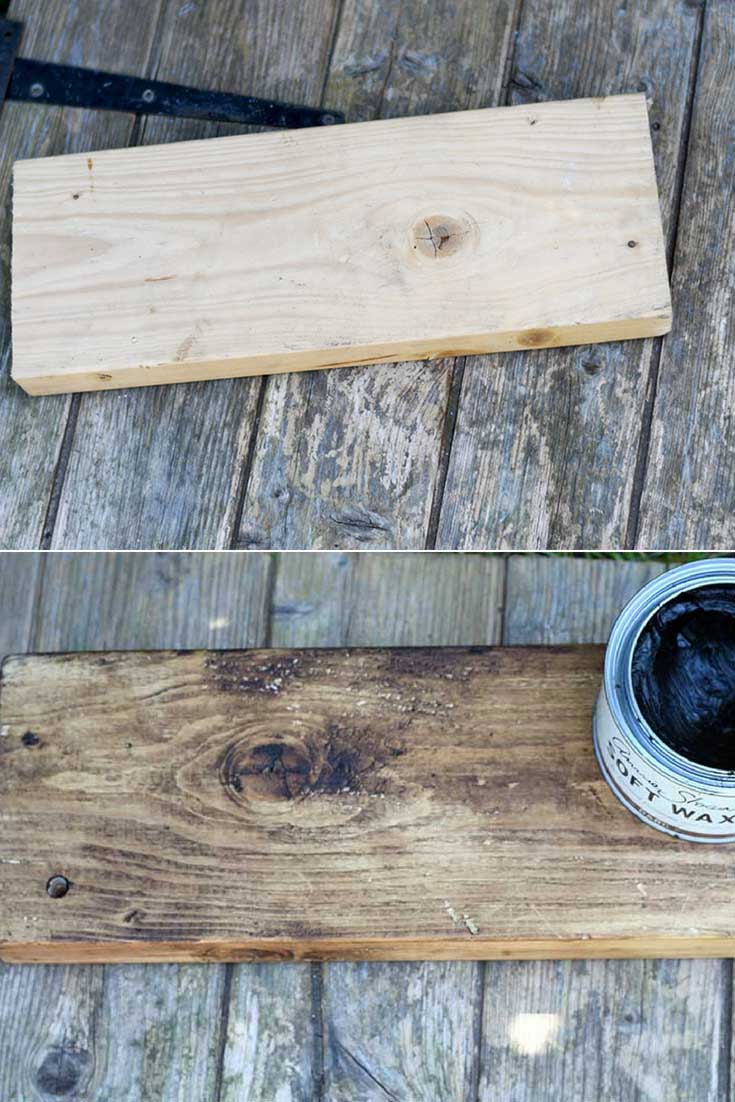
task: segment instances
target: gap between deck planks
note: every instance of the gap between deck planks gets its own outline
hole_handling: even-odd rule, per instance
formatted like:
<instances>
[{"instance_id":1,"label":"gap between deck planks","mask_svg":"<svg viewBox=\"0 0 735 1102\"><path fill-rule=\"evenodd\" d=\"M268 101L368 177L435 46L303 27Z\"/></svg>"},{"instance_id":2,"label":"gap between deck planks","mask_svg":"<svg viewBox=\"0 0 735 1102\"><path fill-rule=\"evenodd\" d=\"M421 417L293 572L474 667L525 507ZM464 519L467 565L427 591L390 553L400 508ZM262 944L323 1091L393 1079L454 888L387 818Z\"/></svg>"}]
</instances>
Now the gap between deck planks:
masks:
<instances>
[{"instance_id":1,"label":"gap between deck planks","mask_svg":"<svg viewBox=\"0 0 735 1102\"><path fill-rule=\"evenodd\" d=\"M389 364L332 376L328 372L266 380L261 415L245 486L236 547L423 548L430 523L433 493L443 462L440 452L447 416L463 360L424 364ZM504 102L507 75L520 8L518 0L507 0L490 5L442 0L429 6L418 0L369 5L347 2L343 10L325 89L326 100L342 103L349 119L362 120L493 106Z\"/></svg>"},{"instance_id":2,"label":"gap between deck planks","mask_svg":"<svg viewBox=\"0 0 735 1102\"><path fill-rule=\"evenodd\" d=\"M228 547L233 544L249 456L259 416L262 381L243 379L127 393L121 406L116 395L84 397L80 404L80 416L58 505L58 515L51 546L178 548L182 547ZM259 94L309 104L319 103L339 8L338 0L311 0L295 5L284 0L249 6L244 18L242 0L215 0L204 5L171 5L161 29L157 75L162 78L227 89L248 87ZM141 127L140 140L145 144L239 132L244 129L150 117ZM99 470L107 472L102 486ZM147 491L140 493L141 478Z\"/></svg>"},{"instance_id":3,"label":"gap between deck planks","mask_svg":"<svg viewBox=\"0 0 735 1102\"><path fill-rule=\"evenodd\" d=\"M2 375L0 382L0 481L4 487L0 500L0 547L36 548L43 542L47 511L59 477L63 477L63 443L68 426L72 427L78 400L59 398L30 403L10 380L9 277L10 245L10 183L13 158L24 156L42 156L84 150L89 144L114 147L128 143L133 120L128 116L100 112L68 110L37 104L6 102L0 116L0 201L2 205L3 271L0 328ZM28 56L69 62L81 50L86 65L103 67L116 62L122 70L144 72L152 51L156 18L162 1L108 5L104 11L92 0L70 5L63 0L25 0L11 4L9 17L26 21L21 53Z\"/></svg>"},{"instance_id":4,"label":"gap between deck planks","mask_svg":"<svg viewBox=\"0 0 735 1102\"><path fill-rule=\"evenodd\" d=\"M104 397L83 399L53 538L53 546L227 546L240 540L240 518L250 478L250 459L261 424L261 384L242 382L179 392L155 391L155 398L131 393L122 405ZM341 101L353 119L368 117L383 91L388 114L482 106L496 102L518 3L478 6L465 0L463 4L344 4L336 43L327 31L324 4L299 5L305 12L292 34L286 32L296 10L292 5L269 5L267 14L278 34L263 26L254 37L252 63L259 86L290 98L319 99L327 56L331 63L322 102ZM310 378L286 418L296 433L310 442L303 456L294 456L294 476L279 477L262 493L253 487L263 507L282 507L300 534L294 541L279 536L275 543L308 547L318 544L301 511L318 492L319 473L315 472L314 485L302 491L301 480L316 452L329 480L349 484L327 503L332 544L359 543L383 523L363 508L364 487L382 480L383 496L396 496L412 533L415 511L428 514L425 480L416 477L411 456L422 452L424 433L416 430L416 419L440 427L451 365L445 363L427 368L409 364L398 387L386 368L360 377L344 391ZM201 45L208 40L208 22L203 10L171 23L172 33L163 50L164 77L201 80ZM213 65L225 84L241 80L239 60L231 48L232 35L242 34L239 5L223 4L217 13L218 39ZM402 11L400 33L408 39L404 55L393 58L395 24ZM383 544L411 545L398 530L385 527ZM314 47L309 62L301 56L304 41ZM160 141L161 123L145 135ZM223 460L213 465L209 459L215 446ZM386 481L381 474L388 456L391 472ZM286 82L286 75L299 73L299 83ZM332 439L327 455L320 440ZM405 456L398 469L392 457ZM151 489L141 497L142 483ZM322 417L331 410L329 425Z\"/></svg>"},{"instance_id":5,"label":"gap between deck planks","mask_svg":"<svg viewBox=\"0 0 735 1102\"><path fill-rule=\"evenodd\" d=\"M467 360L436 537L438 548L625 547L630 508L639 492L636 463L645 463L647 422L661 341L645 342L518 355L501 364L488 358ZM612 4L525 4L516 47L511 94L512 103L636 88L649 98L657 172L669 254L675 242L686 137L699 44L702 11L683 0L674 4L661 0L626 8ZM680 409L671 419L687 419ZM687 376L685 363L676 369Z\"/></svg>"},{"instance_id":6,"label":"gap between deck planks","mask_svg":"<svg viewBox=\"0 0 735 1102\"><path fill-rule=\"evenodd\" d=\"M735 190L733 186L732 134L735 115L735 5L727 0L707 0L687 157L672 282L681 321L663 345L652 412L649 452L642 475L640 514L630 535L638 547L732 547L735 542L735 500L732 456L735 452L735 426L731 413L735 397L732 366L735 347L735 286L733 252L735 237Z\"/></svg>"}]
</instances>

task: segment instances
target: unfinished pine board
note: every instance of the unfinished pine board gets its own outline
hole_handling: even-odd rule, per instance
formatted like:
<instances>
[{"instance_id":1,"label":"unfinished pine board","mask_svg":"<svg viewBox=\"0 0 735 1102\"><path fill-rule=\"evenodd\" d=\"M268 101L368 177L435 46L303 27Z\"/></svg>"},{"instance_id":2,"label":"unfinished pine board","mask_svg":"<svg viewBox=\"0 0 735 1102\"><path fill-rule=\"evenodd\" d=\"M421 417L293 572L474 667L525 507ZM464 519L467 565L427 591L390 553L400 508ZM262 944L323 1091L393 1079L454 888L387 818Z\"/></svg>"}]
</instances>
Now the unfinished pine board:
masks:
<instances>
[{"instance_id":1,"label":"unfinished pine board","mask_svg":"<svg viewBox=\"0 0 735 1102\"><path fill-rule=\"evenodd\" d=\"M387 959L726 955L735 953L731 848L677 842L634 819L614 798L598 772L591 746L591 713L601 674L603 648L583 647L143 652L14 657L3 670L0 790L3 810L0 958L16 961ZM47 881L66 876L72 887L61 899L48 895Z\"/></svg>"},{"instance_id":2,"label":"unfinished pine board","mask_svg":"<svg viewBox=\"0 0 735 1102\"><path fill-rule=\"evenodd\" d=\"M586 343L661 334L670 328L670 301L645 97L628 95L395 119L306 131L260 134L21 162L14 167L13 376L30 393L47 394L480 352Z\"/></svg>"}]
</instances>

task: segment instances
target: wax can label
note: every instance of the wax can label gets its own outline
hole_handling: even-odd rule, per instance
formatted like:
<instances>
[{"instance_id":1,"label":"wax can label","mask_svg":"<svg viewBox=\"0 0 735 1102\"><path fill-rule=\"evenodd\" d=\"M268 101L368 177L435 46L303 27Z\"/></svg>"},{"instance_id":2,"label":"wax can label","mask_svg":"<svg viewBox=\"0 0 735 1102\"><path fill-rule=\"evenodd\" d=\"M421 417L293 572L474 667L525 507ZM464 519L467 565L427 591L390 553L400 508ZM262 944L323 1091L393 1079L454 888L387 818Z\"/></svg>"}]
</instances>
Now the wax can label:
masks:
<instances>
[{"instance_id":1,"label":"wax can label","mask_svg":"<svg viewBox=\"0 0 735 1102\"><path fill-rule=\"evenodd\" d=\"M603 775L618 798L639 818L660 830L691 841L724 842L735 841L735 791L724 788L720 794L709 787L685 783L642 751L617 725L611 711L603 687L598 698L595 712L594 733L595 749Z\"/></svg>"}]
</instances>

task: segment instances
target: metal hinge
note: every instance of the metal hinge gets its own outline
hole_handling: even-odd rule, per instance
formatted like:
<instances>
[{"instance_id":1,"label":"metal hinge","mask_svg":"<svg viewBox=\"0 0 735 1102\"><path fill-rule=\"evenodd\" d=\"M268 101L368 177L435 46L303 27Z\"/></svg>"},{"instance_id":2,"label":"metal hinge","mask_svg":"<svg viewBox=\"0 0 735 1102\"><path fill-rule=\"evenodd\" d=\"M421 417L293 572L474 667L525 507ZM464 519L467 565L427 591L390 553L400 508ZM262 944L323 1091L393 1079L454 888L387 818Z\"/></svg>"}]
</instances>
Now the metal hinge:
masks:
<instances>
[{"instance_id":1,"label":"metal hinge","mask_svg":"<svg viewBox=\"0 0 735 1102\"><path fill-rule=\"evenodd\" d=\"M149 114L282 128L297 128L342 123L345 119L341 113L279 102L250 96L211 91L165 82L96 70L33 60L16 56L24 25L18 21L0 20L0 107L5 99L87 108L119 111L143 115Z\"/></svg>"}]
</instances>

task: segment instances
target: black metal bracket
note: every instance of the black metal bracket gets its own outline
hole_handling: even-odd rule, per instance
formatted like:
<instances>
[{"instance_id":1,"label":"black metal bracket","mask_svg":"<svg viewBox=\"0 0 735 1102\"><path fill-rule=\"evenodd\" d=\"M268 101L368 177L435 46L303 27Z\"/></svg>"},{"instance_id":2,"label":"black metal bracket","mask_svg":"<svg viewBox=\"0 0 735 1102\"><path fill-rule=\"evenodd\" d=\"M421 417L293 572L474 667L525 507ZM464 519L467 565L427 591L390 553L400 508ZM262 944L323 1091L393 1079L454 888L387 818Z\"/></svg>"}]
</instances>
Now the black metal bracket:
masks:
<instances>
[{"instance_id":1,"label":"black metal bracket","mask_svg":"<svg viewBox=\"0 0 735 1102\"><path fill-rule=\"evenodd\" d=\"M345 118L340 113L249 96L204 90L171 83L89 69L38 61L16 56L24 25L18 21L0 20L0 106L5 99L87 108L121 111L141 115L152 114L282 128L296 128L343 123Z\"/></svg>"}]
</instances>

